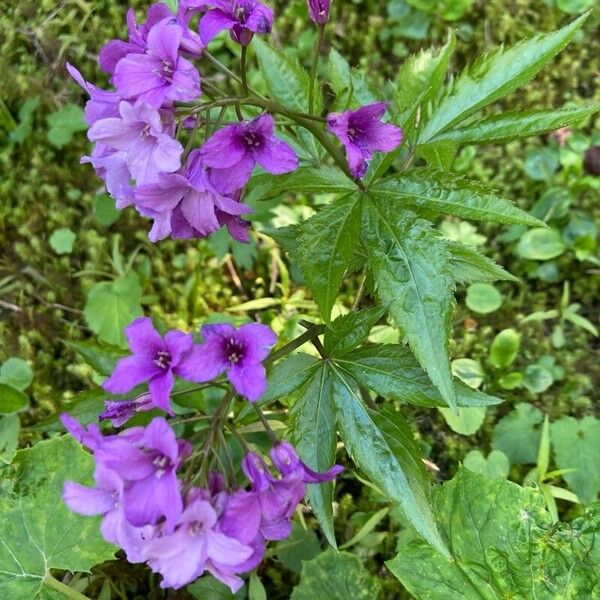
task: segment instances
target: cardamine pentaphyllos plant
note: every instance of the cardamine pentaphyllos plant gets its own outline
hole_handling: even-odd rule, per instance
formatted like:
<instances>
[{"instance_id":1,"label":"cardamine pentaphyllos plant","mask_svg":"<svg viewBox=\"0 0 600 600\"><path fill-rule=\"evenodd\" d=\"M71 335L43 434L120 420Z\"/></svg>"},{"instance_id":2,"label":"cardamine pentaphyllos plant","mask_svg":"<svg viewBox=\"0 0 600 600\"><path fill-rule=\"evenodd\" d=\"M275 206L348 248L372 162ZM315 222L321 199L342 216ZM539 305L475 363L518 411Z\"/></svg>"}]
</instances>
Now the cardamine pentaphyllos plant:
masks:
<instances>
[{"instance_id":1,"label":"cardamine pentaphyllos plant","mask_svg":"<svg viewBox=\"0 0 600 600\"><path fill-rule=\"evenodd\" d=\"M244 584L240 576L260 564L269 541L289 537L292 517L306 494L328 542L335 547L332 481L343 469L335 464L338 434L354 463L392 503L399 504L415 530L446 558L452 557L435 523L428 499L429 481L412 429L397 406L448 407L454 411L501 402L452 378L449 359L449 339L456 284L514 278L470 246L441 238L433 223L442 214L477 220L542 227L542 223L482 184L452 175L449 167L462 144L495 143L541 133L582 120L599 110L598 106L502 112L482 118L477 114L531 78L573 38L587 15L558 30L485 55L454 77L445 76L456 42L451 34L443 48L426 50L404 62L396 81L375 94L367 81L334 50L329 53L326 87L317 79L331 10L330 1L307 1L308 16L318 29L312 64L307 71L287 52L266 43L274 22L273 10L257 0L180 0L174 13L165 3L152 4L140 25L131 9L127 16L128 39L110 41L100 50L99 63L114 88L106 91L86 81L71 64L66 68L89 96L85 111L93 151L81 160L91 164L120 209L130 206L152 221L149 240L205 238L224 226L235 240L249 241L254 202L288 193L328 193L333 199L307 220L272 234L297 265L318 307L323 324L303 322L307 332L276 350L277 336L262 323L203 325L200 339L176 329L161 336L148 318L136 319L124 330L132 355L122 358L102 387L120 397L109 401L99 417L121 431L109 434L93 423L84 426L66 413L61 419L70 434L93 453L95 487L66 482L62 497L72 512L102 516L101 535L124 550L129 562L144 562L162 577L162 587L180 588L208 571L236 591ZM348 313L331 321L331 312L345 275L362 271L362 284ZM239 48L236 72L210 54L211 40L226 30ZM368 344L368 333L387 313L403 334L405 344ZM285 397L289 407L287 441L278 438L261 408ZM223 391L213 411L177 405L179 395L210 388ZM251 423L270 438L269 461L247 433ZM123 428L132 416L152 410L160 412L140 425ZM247 83L256 59L260 73L258 90ZM206 75L217 72L225 78L224 90ZM304 343L313 343L314 354L295 353ZM236 465L230 450L234 445L244 456Z\"/></svg>"}]
</instances>

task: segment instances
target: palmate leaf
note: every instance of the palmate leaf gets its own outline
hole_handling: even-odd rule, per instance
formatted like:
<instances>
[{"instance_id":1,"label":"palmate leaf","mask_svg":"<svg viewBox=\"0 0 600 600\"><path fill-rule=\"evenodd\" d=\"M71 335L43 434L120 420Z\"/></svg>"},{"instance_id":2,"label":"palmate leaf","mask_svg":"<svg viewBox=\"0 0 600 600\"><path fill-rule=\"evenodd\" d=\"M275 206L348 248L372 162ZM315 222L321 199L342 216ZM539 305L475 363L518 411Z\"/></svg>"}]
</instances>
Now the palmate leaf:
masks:
<instances>
[{"instance_id":1,"label":"palmate leaf","mask_svg":"<svg viewBox=\"0 0 600 600\"><path fill-rule=\"evenodd\" d=\"M451 256L450 260L452 272L455 281L462 284L466 284L482 282L492 282L498 280L517 281L519 280L489 258L479 253L475 248L458 242L448 241L447 246Z\"/></svg>"},{"instance_id":2,"label":"palmate leaf","mask_svg":"<svg viewBox=\"0 0 600 600\"><path fill-rule=\"evenodd\" d=\"M531 80L542 67L567 45L589 15L588 12L563 28L554 32L536 35L530 39L522 41L507 49L502 48L484 55L471 66L466 69L449 85L445 95L437 104L431 116L423 127L420 138L421 144L430 141L437 135Z\"/></svg>"},{"instance_id":3,"label":"palmate leaf","mask_svg":"<svg viewBox=\"0 0 600 600\"><path fill-rule=\"evenodd\" d=\"M500 598L551 600L600 599L600 505L596 504L582 517L569 524L555 523L545 508L542 494L531 488L524 488L503 479L490 479L461 467L455 478L434 491L433 506L443 535L451 549L452 561L436 553L422 541L417 539L402 547L397 557L385 564L416 600L496 600Z\"/></svg>"},{"instance_id":4,"label":"palmate leaf","mask_svg":"<svg viewBox=\"0 0 600 600\"><path fill-rule=\"evenodd\" d=\"M455 410L457 400L450 367L448 345L450 330L450 321L454 305L454 282L450 266L450 256L446 244L428 222L417 218L413 212L401 210L392 203L368 197L364 200L363 221L363 241L368 254L368 264L372 272L376 293L393 318L403 330L414 353L447 404Z\"/></svg>"},{"instance_id":5,"label":"palmate leaf","mask_svg":"<svg viewBox=\"0 0 600 600\"><path fill-rule=\"evenodd\" d=\"M310 379L304 384L298 394L291 414L292 418L290 428L292 440L302 459L312 470L325 471L334 465L336 450L336 433L331 376L325 365L321 364ZM307 495L324 534L330 544L336 548L336 543L333 525L333 486L331 481L316 485L309 485Z\"/></svg>"},{"instance_id":6,"label":"palmate leaf","mask_svg":"<svg viewBox=\"0 0 600 600\"><path fill-rule=\"evenodd\" d=\"M342 105L335 107L341 110L346 108L347 106L354 107L372 103L381 100L370 88L365 78L350 67L345 58L336 50L333 49L330 51L328 64L329 68L329 84L338 98L338 104Z\"/></svg>"},{"instance_id":7,"label":"palmate leaf","mask_svg":"<svg viewBox=\"0 0 600 600\"><path fill-rule=\"evenodd\" d=\"M10 599L51 600L64 597L46 585L45 581L51 569L61 569L73 571L89 571L94 565L113 559L116 548L103 541L99 531L99 519L75 515L68 510L60 498L64 480L76 473L78 480L87 479L84 483L91 483L93 463L90 455L83 450L79 444L69 437L62 436L38 443L32 447L18 452L12 464L1 469L0 513L2 517L2 525L0 529L0 597Z\"/></svg>"},{"instance_id":8,"label":"palmate leaf","mask_svg":"<svg viewBox=\"0 0 600 600\"><path fill-rule=\"evenodd\" d=\"M324 339L324 347L327 354L334 356L339 356L359 346L368 336L372 328L383 315L386 310L382 307L376 307L359 311L354 311L336 318L325 332Z\"/></svg>"},{"instance_id":9,"label":"palmate leaf","mask_svg":"<svg viewBox=\"0 0 600 600\"><path fill-rule=\"evenodd\" d=\"M299 234L297 250L298 263L306 283L311 290L323 319L329 321L331 311L344 274L348 267L358 239L360 224L360 198L356 195L348 195L335 201L323 208L309 219L300 224L298 228Z\"/></svg>"},{"instance_id":10,"label":"palmate leaf","mask_svg":"<svg viewBox=\"0 0 600 600\"><path fill-rule=\"evenodd\" d=\"M356 382L331 362L328 367L331 371L333 396L337 425L346 448L353 461L382 492L386 496L392 501L400 504L406 516L415 528L437 551L447 555L447 549L437 530L429 504L427 493L428 484L420 460L420 454L407 424L398 413L368 410L364 405Z\"/></svg>"},{"instance_id":11,"label":"palmate leaf","mask_svg":"<svg viewBox=\"0 0 600 600\"><path fill-rule=\"evenodd\" d=\"M420 366L412 354L406 347L395 344L375 344L362 347L334 358L334 364L353 378L362 386L369 388L384 398L428 408L447 406L438 390L431 382L426 373ZM454 380L458 407L481 407L499 404L501 400L472 388L459 381Z\"/></svg>"},{"instance_id":12,"label":"palmate leaf","mask_svg":"<svg viewBox=\"0 0 600 600\"><path fill-rule=\"evenodd\" d=\"M459 177L455 174L426 168L417 168L395 177L386 179L375 184L368 192L382 204L391 205L397 209L401 207L410 209L423 216L427 217L445 214L473 220L477 220L507 224L523 224L531 226L542 226L542 222L517 207L510 201L499 196L480 183Z\"/></svg>"},{"instance_id":13,"label":"palmate leaf","mask_svg":"<svg viewBox=\"0 0 600 600\"><path fill-rule=\"evenodd\" d=\"M461 144L480 143L498 143L520 138L539 135L563 127L579 123L600 110L600 104L595 104L590 106L543 110L504 112L460 128L449 130L434 137L432 141L436 142L445 141Z\"/></svg>"}]
</instances>

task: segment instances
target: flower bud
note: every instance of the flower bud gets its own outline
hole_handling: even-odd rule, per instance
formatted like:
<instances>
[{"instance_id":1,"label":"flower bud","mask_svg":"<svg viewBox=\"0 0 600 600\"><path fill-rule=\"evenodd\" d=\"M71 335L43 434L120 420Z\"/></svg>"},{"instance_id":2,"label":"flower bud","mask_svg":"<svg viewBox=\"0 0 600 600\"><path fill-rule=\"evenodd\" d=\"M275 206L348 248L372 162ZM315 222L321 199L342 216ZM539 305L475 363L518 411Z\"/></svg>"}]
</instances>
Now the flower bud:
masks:
<instances>
[{"instance_id":1,"label":"flower bud","mask_svg":"<svg viewBox=\"0 0 600 600\"><path fill-rule=\"evenodd\" d=\"M315 23L322 24L326 23L329 19L329 14L330 10L331 0L308 0L308 6L309 16L311 20Z\"/></svg>"}]
</instances>

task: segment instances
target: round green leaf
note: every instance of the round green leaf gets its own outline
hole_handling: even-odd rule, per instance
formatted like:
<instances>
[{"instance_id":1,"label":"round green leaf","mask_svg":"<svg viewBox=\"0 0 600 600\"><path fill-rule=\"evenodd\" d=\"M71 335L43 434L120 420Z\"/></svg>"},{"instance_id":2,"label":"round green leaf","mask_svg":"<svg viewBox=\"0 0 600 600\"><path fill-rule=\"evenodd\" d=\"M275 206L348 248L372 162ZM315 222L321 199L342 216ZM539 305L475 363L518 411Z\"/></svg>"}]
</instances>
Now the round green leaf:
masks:
<instances>
[{"instance_id":1,"label":"round green leaf","mask_svg":"<svg viewBox=\"0 0 600 600\"><path fill-rule=\"evenodd\" d=\"M517 253L523 258L531 260L538 260L542 261L551 259L561 255L566 249L560 234L556 229L534 228L524 233L519 242L516 249Z\"/></svg>"},{"instance_id":2,"label":"round green leaf","mask_svg":"<svg viewBox=\"0 0 600 600\"><path fill-rule=\"evenodd\" d=\"M458 415L454 414L450 408L439 408L449 427L454 431L462 435L471 435L478 431L482 424L485 418L485 407L457 407Z\"/></svg>"},{"instance_id":3,"label":"round green leaf","mask_svg":"<svg viewBox=\"0 0 600 600\"><path fill-rule=\"evenodd\" d=\"M507 456L502 452L498 450L494 450L489 454L487 458L478 450L471 450L465 457L463 463L465 467L474 472L490 478L507 478L510 467L510 463Z\"/></svg>"},{"instance_id":4,"label":"round green leaf","mask_svg":"<svg viewBox=\"0 0 600 600\"><path fill-rule=\"evenodd\" d=\"M62 228L53 232L49 240L50 245L57 254L70 254L73 249L74 242L76 238L76 234L68 228Z\"/></svg>"},{"instance_id":5,"label":"round green leaf","mask_svg":"<svg viewBox=\"0 0 600 600\"><path fill-rule=\"evenodd\" d=\"M107 194L99 194L94 199L94 214L99 223L107 228L114 223L119 217L119 212L115 207L115 202L111 196Z\"/></svg>"},{"instance_id":6,"label":"round green leaf","mask_svg":"<svg viewBox=\"0 0 600 600\"><path fill-rule=\"evenodd\" d=\"M528 152L525 160L524 167L526 174L533 179L537 181L549 181L559 166L559 158L557 149L547 147Z\"/></svg>"},{"instance_id":7,"label":"round green leaf","mask_svg":"<svg viewBox=\"0 0 600 600\"><path fill-rule=\"evenodd\" d=\"M493 285L486 283L476 283L469 286L466 297L466 304L468 308L475 312L482 314L487 314L496 311L502 305L502 296L498 290Z\"/></svg>"},{"instance_id":8,"label":"round green leaf","mask_svg":"<svg viewBox=\"0 0 600 600\"><path fill-rule=\"evenodd\" d=\"M466 384L475 389L479 388L483 382L485 374L481 365L478 361L467 358L460 358L452 361L451 365L452 373Z\"/></svg>"},{"instance_id":9,"label":"round green leaf","mask_svg":"<svg viewBox=\"0 0 600 600\"><path fill-rule=\"evenodd\" d=\"M554 380L552 373L541 365L535 364L527 366L524 372L524 376L523 385L532 392L538 394L543 392L553 384Z\"/></svg>"},{"instance_id":10,"label":"round green leaf","mask_svg":"<svg viewBox=\"0 0 600 600\"><path fill-rule=\"evenodd\" d=\"M24 409L29 405L29 397L21 391L16 389L9 385L0 382L0 412L5 414L18 412Z\"/></svg>"},{"instance_id":11,"label":"round green leaf","mask_svg":"<svg viewBox=\"0 0 600 600\"><path fill-rule=\"evenodd\" d=\"M504 389L510 390L514 389L518 387L522 384L524 377L522 373L518 371L513 371L503 376L498 380L498 384Z\"/></svg>"},{"instance_id":12,"label":"round green leaf","mask_svg":"<svg viewBox=\"0 0 600 600\"><path fill-rule=\"evenodd\" d=\"M516 359L520 344L520 335L513 329L505 329L498 334L493 340L490 351L490 361L495 368L503 368L511 364Z\"/></svg>"},{"instance_id":13,"label":"round green leaf","mask_svg":"<svg viewBox=\"0 0 600 600\"><path fill-rule=\"evenodd\" d=\"M0 369L0 382L8 385L18 390L23 391L31 384L33 377L33 373L28 363L24 360L17 357L11 357L3 363Z\"/></svg>"}]
</instances>

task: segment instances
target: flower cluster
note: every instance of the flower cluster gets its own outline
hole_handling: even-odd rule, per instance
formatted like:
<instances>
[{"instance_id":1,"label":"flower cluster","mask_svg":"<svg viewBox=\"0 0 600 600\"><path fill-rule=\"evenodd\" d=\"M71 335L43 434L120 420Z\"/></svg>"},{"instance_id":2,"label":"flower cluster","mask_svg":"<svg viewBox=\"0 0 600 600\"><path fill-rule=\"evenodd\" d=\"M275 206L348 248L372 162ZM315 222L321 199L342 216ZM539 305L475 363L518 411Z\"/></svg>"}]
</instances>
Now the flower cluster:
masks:
<instances>
[{"instance_id":1,"label":"flower cluster","mask_svg":"<svg viewBox=\"0 0 600 600\"><path fill-rule=\"evenodd\" d=\"M163 338L154 328L150 319L143 317L134 320L124 331L132 354L119 360L112 374L103 384L105 390L114 394L124 394L147 381L149 392L129 401L108 401L101 419L111 419L114 426L120 426L138 412L158 408L172 415L170 396L176 376L191 382L209 382L225 371L236 391L251 401L256 401L266 390L266 372L262 363L277 339L271 329L264 325L256 323L248 323L237 329L227 323L202 326L203 343L194 345L192 335L176 330L169 331Z\"/></svg>"},{"instance_id":2,"label":"flower cluster","mask_svg":"<svg viewBox=\"0 0 600 600\"><path fill-rule=\"evenodd\" d=\"M105 539L123 549L129 563L145 562L153 571L162 574L162 587L179 588L193 581L207 571L236 591L244 584L239 574L255 568L263 558L267 541L284 539L291 533L291 517L306 491L306 484L332 480L343 468L337 465L324 473L315 473L301 461L292 445L287 442L279 442L271 450L271 461L278 474L274 476L263 457L249 450L242 461L242 469L250 484L249 488L228 487L222 474L212 472L205 487L192 486L193 473L189 473L185 482L178 477L191 454L191 444L177 437L165 418L156 417L145 427L133 427L112 435L103 435L97 425L91 424L86 428L66 413L60 419L73 437L92 451L95 463L93 488L69 480L64 484L63 498L70 510L83 515L102 515L101 532Z\"/></svg>"},{"instance_id":3,"label":"flower cluster","mask_svg":"<svg viewBox=\"0 0 600 600\"><path fill-rule=\"evenodd\" d=\"M154 221L148 237L154 242L170 237L184 239L207 236L225 226L234 239L247 242L249 222L241 217L253 212L242 200L243 191L256 165L273 174L289 173L298 167L298 159L293 149L276 135L273 116L266 113L245 121L237 107L240 122L217 129L200 147L193 148L196 130L202 122L198 112L188 106L201 97L201 76L193 62L203 56L207 44L221 31L229 30L231 38L245 48L255 35L270 33L273 22L273 11L257 0L180 0L176 14L163 3L151 4L143 24L137 24L132 8L127 15L128 40L110 40L99 52L99 65L108 75L114 90L103 90L86 81L73 66L67 65L70 74L90 96L85 112L89 140L94 143L93 151L81 161L90 162L120 209L132 205L140 214ZM394 125L380 122L387 104L380 102L353 110L327 115L327 130L339 139L346 149L349 171L354 178L364 177L367 163L375 151L391 151L401 143L402 131ZM323 27L329 18L330 0L308 0L309 18ZM176 103L187 103L187 109L178 112ZM190 23L198 15L198 32ZM179 139L187 136L186 150Z\"/></svg>"}]
</instances>

